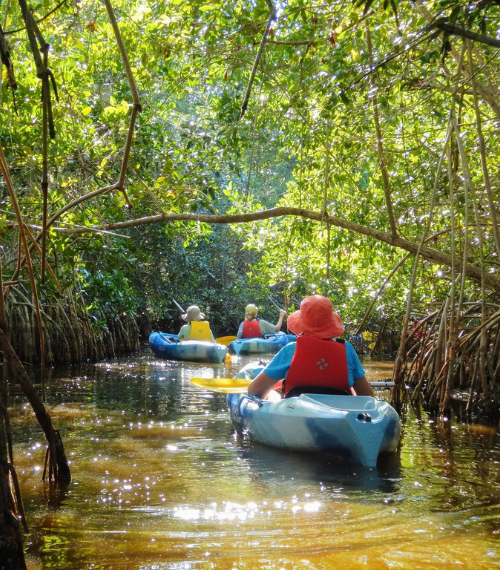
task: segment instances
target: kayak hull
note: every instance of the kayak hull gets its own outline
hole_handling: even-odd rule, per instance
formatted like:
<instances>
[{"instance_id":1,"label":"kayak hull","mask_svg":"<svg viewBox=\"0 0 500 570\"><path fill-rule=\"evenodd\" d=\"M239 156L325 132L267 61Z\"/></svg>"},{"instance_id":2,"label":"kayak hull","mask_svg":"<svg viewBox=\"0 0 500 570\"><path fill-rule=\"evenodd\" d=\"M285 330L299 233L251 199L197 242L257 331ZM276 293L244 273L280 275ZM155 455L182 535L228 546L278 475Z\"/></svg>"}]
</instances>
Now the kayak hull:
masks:
<instances>
[{"instance_id":1,"label":"kayak hull","mask_svg":"<svg viewBox=\"0 0 500 570\"><path fill-rule=\"evenodd\" d=\"M248 436L254 441L274 447L305 452L334 454L354 461L370 467L375 467L380 454L395 452L398 446L401 430L400 419L396 411L388 403L364 396L346 396L307 394L272 402L244 394L228 394L227 400L232 422L239 434Z\"/></svg>"},{"instance_id":2,"label":"kayak hull","mask_svg":"<svg viewBox=\"0 0 500 570\"><path fill-rule=\"evenodd\" d=\"M279 332L279 333L268 335L264 338L238 339L231 342L229 346L229 349L232 354L241 355L275 353L279 351L284 346L293 339L295 341L295 336Z\"/></svg>"},{"instance_id":3,"label":"kayak hull","mask_svg":"<svg viewBox=\"0 0 500 570\"><path fill-rule=\"evenodd\" d=\"M157 358L171 360L176 360L200 362L223 363L227 353L228 348L221 344L214 343L203 341L191 340L180 342L177 335L158 332L152 332L149 338L150 347Z\"/></svg>"}]
</instances>

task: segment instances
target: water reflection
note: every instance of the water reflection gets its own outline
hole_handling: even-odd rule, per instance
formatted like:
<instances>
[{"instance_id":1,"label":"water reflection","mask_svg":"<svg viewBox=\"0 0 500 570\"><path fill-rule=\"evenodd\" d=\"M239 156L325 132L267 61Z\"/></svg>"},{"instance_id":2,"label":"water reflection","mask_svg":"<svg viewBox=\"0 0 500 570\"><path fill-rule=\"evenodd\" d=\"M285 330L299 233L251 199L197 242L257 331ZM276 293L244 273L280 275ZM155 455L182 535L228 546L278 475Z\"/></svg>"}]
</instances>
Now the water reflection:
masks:
<instances>
[{"instance_id":1,"label":"water reflection","mask_svg":"<svg viewBox=\"0 0 500 570\"><path fill-rule=\"evenodd\" d=\"M224 397L190 385L189 377L231 376L246 360L239 358L226 365L205 366L159 361L146 354L134 358L54 372L47 382L47 403L56 426L60 429L72 469L73 480L66 492L58 494L40 482L44 456L44 441L22 394L13 385L11 415L16 448L16 464L31 531L26 543L30 570L53 568L61 570L114 569L126 570L267 568L272 569L389 568L489 568L500 564L498 545L500 534L500 448L496 432L452 422L437 421L423 413L418 417L410 410L404 419L404 436L399 454L381 461L375 470L331 457L294 453L271 448L238 438L229 420ZM369 376L378 380L388 376L388 365L370 364Z\"/></svg>"},{"instance_id":2,"label":"water reflection","mask_svg":"<svg viewBox=\"0 0 500 570\"><path fill-rule=\"evenodd\" d=\"M318 483L326 493L334 493L336 497L346 498L360 496L365 497L368 492L378 492L384 494L396 492L401 478L400 461L396 454L382 458L376 469L370 468L339 458L331 456L296 453L272 448L259 444L248 443L240 445L241 457L247 464L252 477L275 488L293 483L295 487L308 486L312 483ZM376 500L377 495L369 493L369 500Z\"/></svg>"}]
</instances>

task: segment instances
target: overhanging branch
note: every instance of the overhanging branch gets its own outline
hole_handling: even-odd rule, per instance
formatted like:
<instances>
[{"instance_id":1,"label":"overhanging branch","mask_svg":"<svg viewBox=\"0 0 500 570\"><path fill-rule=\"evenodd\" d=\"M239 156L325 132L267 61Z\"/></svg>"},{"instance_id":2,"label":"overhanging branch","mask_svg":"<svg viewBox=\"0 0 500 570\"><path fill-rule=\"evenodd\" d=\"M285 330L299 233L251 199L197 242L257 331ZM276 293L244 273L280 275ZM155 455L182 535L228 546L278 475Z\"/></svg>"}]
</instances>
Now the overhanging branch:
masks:
<instances>
[{"instance_id":1,"label":"overhanging branch","mask_svg":"<svg viewBox=\"0 0 500 570\"><path fill-rule=\"evenodd\" d=\"M440 22L436 24L437 28L449 34L456 35L473 40L473 41L485 44L493 47L500 48L500 40L481 34L476 33L465 29L455 25L444 22Z\"/></svg>"},{"instance_id":2,"label":"overhanging branch","mask_svg":"<svg viewBox=\"0 0 500 570\"><path fill-rule=\"evenodd\" d=\"M89 231L103 230L107 231L120 230L152 224L165 223L176 221L189 221L202 222L210 224L235 224L252 222L285 216L294 216L329 224L352 232L370 237L376 240L414 254L419 254L425 259L440 265L451 267L452 263L451 255L423 245L419 250L419 244L398 236L337 217L306 209L290 207L278 207L272 209L249 213L212 215L213 214L179 213L161 214L107 225L90 229L75 229L73 233L85 233ZM465 275L481 283L481 267L469 264L465 269ZM485 277L486 286L500 292L500 278L494 275L488 274Z\"/></svg>"}]
</instances>

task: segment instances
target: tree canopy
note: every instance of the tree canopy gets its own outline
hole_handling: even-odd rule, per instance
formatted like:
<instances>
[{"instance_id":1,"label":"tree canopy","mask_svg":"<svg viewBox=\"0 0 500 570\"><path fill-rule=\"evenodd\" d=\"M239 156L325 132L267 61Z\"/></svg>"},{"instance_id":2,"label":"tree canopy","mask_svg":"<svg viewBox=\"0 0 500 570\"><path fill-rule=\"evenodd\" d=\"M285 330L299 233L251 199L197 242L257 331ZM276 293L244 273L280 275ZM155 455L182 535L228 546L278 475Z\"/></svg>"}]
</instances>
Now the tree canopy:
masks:
<instances>
[{"instance_id":1,"label":"tree canopy","mask_svg":"<svg viewBox=\"0 0 500 570\"><path fill-rule=\"evenodd\" d=\"M2 28L3 74L0 139L24 223L37 238L60 283L90 292L88 306L107 303L116 310L161 309L165 296L174 291L217 306L234 293L218 278L209 295L201 293L222 256L240 267L233 280L268 289L272 284L294 304L310 290L331 295L342 313L359 320L392 270L401 263L374 307L378 320L400 313L408 297L413 255L421 254L413 300L416 307L445 298L456 275L464 275L463 293L470 302L481 297L481 287L499 293L498 162L495 140L500 114L498 82L498 3L471 4L445 0L431 3L290 1L286 2L150 1L132 3L46 2L23 9L23 1L5 5ZM4 239L4 274L16 278L18 222L3 179L0 223ZM215 231L211 222L234 222L231 233ZM183 251L200 253L188 274ZM52 294L53 286L47 278L43 289ZM200 244L213 243L202 255Z\"/></svg>"}]
</instances>

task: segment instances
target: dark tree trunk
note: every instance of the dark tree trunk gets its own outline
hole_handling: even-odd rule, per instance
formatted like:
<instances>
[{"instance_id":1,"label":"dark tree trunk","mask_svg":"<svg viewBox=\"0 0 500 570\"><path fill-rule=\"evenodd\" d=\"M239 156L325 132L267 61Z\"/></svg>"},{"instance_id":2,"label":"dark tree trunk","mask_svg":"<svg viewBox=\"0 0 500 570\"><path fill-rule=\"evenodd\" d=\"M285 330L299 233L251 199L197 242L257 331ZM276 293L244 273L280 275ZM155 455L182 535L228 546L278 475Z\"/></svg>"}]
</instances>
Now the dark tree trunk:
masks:
<instances>
[{"instance_id":1,"label":"dark tree trunk","mask_svg":"<svg viewBox=\"0 0 500 570\"><path fill-rule=\"evenodd\" d=\"M39 395L32 384L22 364L9 341L2 328L0 328L0 349L3 353L5 361L9 364L11 372L14 378L20 385L29 402L46 437L49 448L49 479L53 478L54 481L64 484L68 484L71 479L70 471L62 442L58 433L54 428L50 417Z\"/></svg>"}]
</instances>

